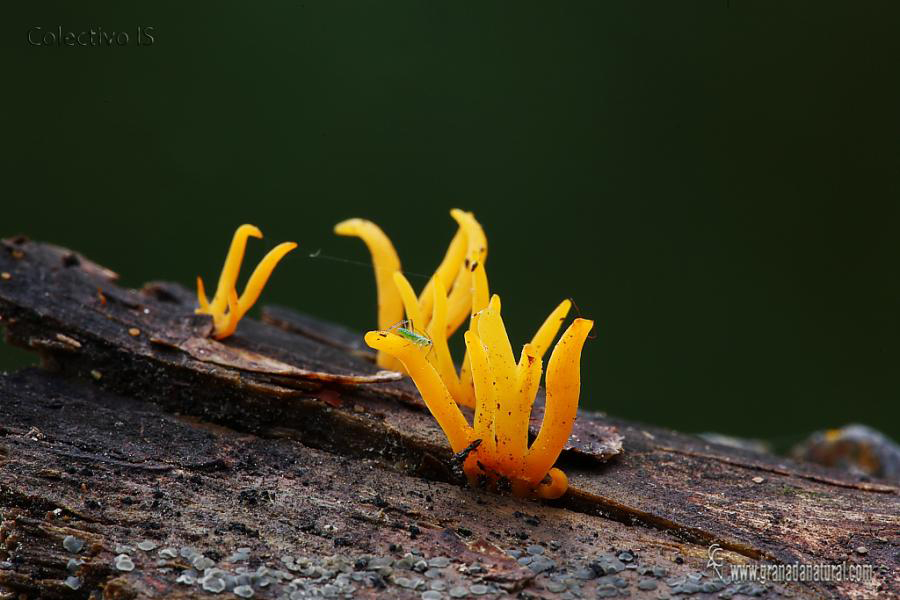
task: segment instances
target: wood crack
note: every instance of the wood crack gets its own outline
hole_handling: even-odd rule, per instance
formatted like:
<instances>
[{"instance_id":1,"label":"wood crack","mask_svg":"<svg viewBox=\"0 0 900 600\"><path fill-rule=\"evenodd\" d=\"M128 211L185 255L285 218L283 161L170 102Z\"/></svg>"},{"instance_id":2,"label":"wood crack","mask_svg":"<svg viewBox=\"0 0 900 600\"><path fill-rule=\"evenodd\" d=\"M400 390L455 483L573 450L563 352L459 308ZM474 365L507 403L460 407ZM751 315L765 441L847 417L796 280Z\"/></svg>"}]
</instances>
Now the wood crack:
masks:
<instances>
[{"instance_id":1,"label":"wood crack","mask_svg":"<svg viewBox=\"0 0 900 600\"><path fill-rule=\"evenodd\" d=\"M661 451L714 461L747 469L771 473L791 477L796 477L828 485L876 493L891 494L900 494L900 488L888 484L873 482L861 482L844 480L810 473L805 473L798 469L747 462L731 457L667 447L657 447Z\"/></svg>"}]
</instances>

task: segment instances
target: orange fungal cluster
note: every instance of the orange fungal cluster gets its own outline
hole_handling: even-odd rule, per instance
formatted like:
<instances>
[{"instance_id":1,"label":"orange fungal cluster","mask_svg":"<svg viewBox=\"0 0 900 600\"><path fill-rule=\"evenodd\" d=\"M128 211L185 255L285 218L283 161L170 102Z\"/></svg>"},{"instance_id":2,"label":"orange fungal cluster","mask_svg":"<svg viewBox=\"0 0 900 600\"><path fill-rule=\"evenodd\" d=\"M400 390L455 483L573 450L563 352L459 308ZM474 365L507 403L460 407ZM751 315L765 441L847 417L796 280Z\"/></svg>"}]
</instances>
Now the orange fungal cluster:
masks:
<instances>
[{"instance_id":1,"label":"orange fungal cluster","mask_svg":"<svg viewBox=\"0 0 900 600\"><path fill-rule=\"evenodd\" d=\"M511 490L517 496L556 498L565 493L568 483L564 472L553 467L573 428L580 392L580 353L594 322L580 318L574 320L563 334L551 354L546 371L546 403L542 425L535 440L528 445L529 420L543 371L543 359L571 308L571 302L565 299L548 317L516 360L501 315L500 296L490 296L484 264L487 245L483 230L471 213L455 210L450 213L461 226L437 271L418 297L400 270L400 262L388 237L372 222L354 218L337 225L336 233L361 237L370 249L376 269L379 310L379 329L364 336L368 345L379 352L379 364L388 368L400 365L412 377L427 406L446 435L454 453L465 453L463 468L471 484ZM457 374L446 340L469 316L469 327L465 333L466 355ZM426 332L431 344L421 344L409 329ZM459 405L475 408L471 425ZM397 330L390 325L402 320L405 312L408 328Z\"/></svg>"}]
</instances>

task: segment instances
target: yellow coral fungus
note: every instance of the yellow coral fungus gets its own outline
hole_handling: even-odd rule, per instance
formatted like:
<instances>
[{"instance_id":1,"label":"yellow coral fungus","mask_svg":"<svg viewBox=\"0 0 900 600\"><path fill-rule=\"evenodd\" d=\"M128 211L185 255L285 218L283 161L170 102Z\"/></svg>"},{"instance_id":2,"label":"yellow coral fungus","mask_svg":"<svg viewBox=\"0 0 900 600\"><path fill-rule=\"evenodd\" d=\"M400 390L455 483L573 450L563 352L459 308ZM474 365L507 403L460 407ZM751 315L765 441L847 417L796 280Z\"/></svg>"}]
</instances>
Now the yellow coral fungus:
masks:
<instances>
[{"instance_id":1,"label":"yellow coral fungus","mask_svg":"<svg viewBox=\"0 0 900 600\"><path fill-rule=\"evenodd\" d=\"M567 300L554 310L516 361L501 316L500 298L495 295L487 302L487 282L482 267L475 263L469 270L470 291L479 309L471 316L469 330L465 332L467 355L463 373L467 378L457 377L441 330L445 331L446 313L450 302L441 280L434 278L429 334L433 343L426 346L407 336L387 330L369 332L364 338L369 346L399 360L413 379L426 404L444 431L455 454L467 451L463 468L471 483L507 487L516 495L556 498L565 493L568 483L564 473L553 467L572 430L580 393L580 359L582 347L594 322L578 317L566 330L552 352L546 372L547 399L542 426L533 444L528 447L528 427L532 406L537 393L542 371L542 357L556 336L571 305ZM424 319L421 303L416 302L404 277L399 272L394 275L396 287L410 319ZM465 404L468 385L473 389L475 414L471 426L457 405Z\"/></svg>"},{"instance_id":2,"label":"yellow coral fungus","mask_svg":"<svg viewBox=\"0 0 900 600\"><path fill-rule=\"evenodd\" d=\"M293 242L281 243L266 254L251 275L242 294L238 296L235 287L249 237L263 238L261 231L253 225L243 224L235 231L218 283L212 302L208 301L202 279L198 275L197 282L198 307L195 313L212 315L214 328L213 335L216 339L223 339L231 335L235 330L239 321L258 299L273 270L281 259L298 245Z\"/></svg>"},{"instance_id":3,"label":"yellow coral fungus","mask_svg":"<svg viewBox=\"0 0 900 600\"><path fill-rule=\"evenodd\" d=\"M481 274L473 271L473 265L484 263L487 255L487 242L483 229L471 213L454 208L450 214L458 223L459 229L452 240L442 261L418 297L408 282L397 283L393 273L401 271L400 260L389 238L378 226L370 221L356 218L343 221L334 227L338 235L358 237L364 241L370 252L375 270L378 301L378 329L385 330L402 320L405 311L415 330L426 332L435 340L442 340L445 348L447 340L472 313L482 308L473 306L473 289L478 288L478 279ZM441 295L444 306L440 313L442 331L438 332L433 326L435 289L441 286L446 292ZM397 370L404 370L402 362L385 351L378 351L378 366ZM481 295L474 295L487 303L487 288L485 280ZM464 404L473 406L474 395L464 396Z\"/></svg>"}]
</instances>

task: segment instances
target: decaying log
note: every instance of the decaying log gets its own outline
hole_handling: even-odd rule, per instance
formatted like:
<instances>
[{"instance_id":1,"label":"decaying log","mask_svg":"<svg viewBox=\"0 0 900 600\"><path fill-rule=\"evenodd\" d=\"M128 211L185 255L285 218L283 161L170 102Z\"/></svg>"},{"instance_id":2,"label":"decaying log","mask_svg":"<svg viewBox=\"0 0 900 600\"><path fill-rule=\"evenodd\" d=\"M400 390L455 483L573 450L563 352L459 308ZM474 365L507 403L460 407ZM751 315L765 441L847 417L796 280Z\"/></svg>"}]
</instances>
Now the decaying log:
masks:
<instances>
[{"instance_id":1,"label":"decaying log","mask_svg":"<svg viewBox=\"0 0 900 600\"><path fill-rule=\"evenodd\" d=\"M153 283L138 291L118 287L115 274L72 251L15 238L0 246L0 316L8 341L39 353L44 367L0 377L0 592L45 598L193 597L221 592L265 598L312 595L343 597L493 597L629 596L657 598L676 594L870 598L900 595L900 494L897 487L779 458L706 443L697 438L583 412L559 464L569 475L571 490L552 503L530 502L463 487L447 443L409 380L378 369L356 334L281 307L264 309L262 322L245 319L234 336L220 343L209 338L210 319L193 315L193 294L175 284ZM723 583L708 563L712 544L727 576L730 564L850 563L874 566L872 580L775 584ZM157 545L147 552L136 545L143 540ZM540 399L531 426L540 426Z\"/></svg>"}]
</instances>

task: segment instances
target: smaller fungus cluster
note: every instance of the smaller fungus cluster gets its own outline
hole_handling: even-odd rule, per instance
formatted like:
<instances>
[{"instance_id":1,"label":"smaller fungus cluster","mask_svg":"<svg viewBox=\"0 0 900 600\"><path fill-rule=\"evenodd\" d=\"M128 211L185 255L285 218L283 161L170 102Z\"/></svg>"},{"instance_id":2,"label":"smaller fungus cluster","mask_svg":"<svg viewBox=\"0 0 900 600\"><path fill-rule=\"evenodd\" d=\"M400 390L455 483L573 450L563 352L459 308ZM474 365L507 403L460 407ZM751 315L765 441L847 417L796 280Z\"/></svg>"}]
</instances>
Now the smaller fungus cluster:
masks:
<instances>
[{"instance_id":1,"label":"smaller fungus cluster","mask_svg":"<svg viewBox=\"0 0 900 600\"><path fill-rule=\"evenodd\" d=\"M501 316L500 296L490 296L484 264L487 246L483 230L471 213L455 210L450 213L460 226L441 265L418 297L400 270L400 262L388 237L372 222L354 218L337 225L336 233L361 237L370 249L376 269L379 311L379 330L369 332L365 338L368 345L379 352L379 364L390 368L398 363L411 376L433 416L447 436L453 451L464 456L463 469L472 484L511 490L515 495L558 498L569 486L564 472L553 467L570 434L576 415L580 391L580 358L583 345L594 322L577 317L569 326L552 351L546 372L546 402L542 424L536 439L528 446L529 421L543 371L543 359L572 306L566 299L548 317L516 359ZM446 340L469 316L469 327L465 333L466 355L458 374ZM458 406L475 408L471 426ZM425 332L431 344L420 343L418 331ZM403 328L391 327L405 315Z\"/></svg>"},{"instance_id":2,"label":"smaller fungus cluster","mask_svg":"<svg viewBox=\"0 0 900 600\"><path fill-rule=\"evenodd\" d=\"M284 242L269 251L257 266L250 277L242 294L238 296L236 289L236 283L249 237L263 238L261 231L253 225L243 224L235 231L218 283L215 294L211 302L207 298L202 278L198 276L197 283L198 308L195 313L211 315L213 319L213 338L223 339L233 334L239 321L258 299L273 270L281 259L298 245L293 242Z\"/></svg>"}]
</instances>

